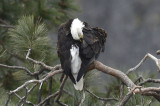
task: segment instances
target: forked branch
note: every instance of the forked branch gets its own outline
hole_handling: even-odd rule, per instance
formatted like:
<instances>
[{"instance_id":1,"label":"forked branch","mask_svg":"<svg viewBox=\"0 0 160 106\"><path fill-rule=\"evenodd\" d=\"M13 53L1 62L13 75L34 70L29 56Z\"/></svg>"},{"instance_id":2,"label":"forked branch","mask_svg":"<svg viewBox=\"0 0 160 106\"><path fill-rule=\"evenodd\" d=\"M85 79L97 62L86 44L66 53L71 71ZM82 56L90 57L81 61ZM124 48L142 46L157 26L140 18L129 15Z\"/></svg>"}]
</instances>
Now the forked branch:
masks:
<instances>
[{"instance_id":1,"label":"forked branch","mask_svg":"<svg viewBox=\"0 0 160 106\"><path fill-rule=\"evenodd\" d=\"M63 70L61 69L61 65L56 65L55 67L49 66L44 63L40 61L37 61L29 57L30 53L31 53L31 49L29 49L27 55L26 54L26 59L34 63L34 64L38 64L42 66L42 67L51 71L46 74L42 79L37 80L35 79L27 81L16 89L10 92L5 106L7 106L10 100L11 95L15 95L18 99L19 97L19 104L30 104L34 106L39 106L45 103L50 99L53 98L55 99L56 96L58 96L56 100L57 102L58 103L65 106L66 104L61 103L60 101L60 97L61 97L63 92L64 92L63 88L65 83L67 79L67 76L63 75L62 76L61 84L59 88L55 93L51 94L50 94L44 99L40 101L39 102L38 104L34 104L26 99L29 94L34 88L34 86L38 86L40 83L40 90L42 86L41 85L50 78L59 73L63 73ZM127 75L131 72L135 70L140 67L145 60L149 57L154 60L157 66L159 66L159 59L150 54L147 54L136 67L133 68L128 71L127 74L126 74L121 71L110 67L105 65L98 61L94 61L92 65L89 68L89 70L96 69L106 74L108 74L120 79L130 90L127 94L126 97L125 95L121 101L119 101L119 105L122 106L126 104L131 96L136 93L139 93L146 96L152 96L156 98L156 99L160 101L160 94L159 96L160 88L158 87L146 87L146 88L139 86L135 85L133 82ZM36 73L32 73L26 68L18 66L9 66L1 64L0 63L0 67L10 68L15 69L21 69L32 75ZM113 100L117 101L117 99L109 98L101 98L96 95L92 93L88 90L86 88L86 91L94 97L100 100L108 101L109 100ZM138 84L141 85L148 82L160 83L160 80L158 79L147 79L142 82ZM25 96L21 97L16 93L25 88L26 92ZM32 84L30 83L36 83L32 88L28 89L28 85ZM41 74L40 72L39 74Z\"/></svg>"}]
</instances>

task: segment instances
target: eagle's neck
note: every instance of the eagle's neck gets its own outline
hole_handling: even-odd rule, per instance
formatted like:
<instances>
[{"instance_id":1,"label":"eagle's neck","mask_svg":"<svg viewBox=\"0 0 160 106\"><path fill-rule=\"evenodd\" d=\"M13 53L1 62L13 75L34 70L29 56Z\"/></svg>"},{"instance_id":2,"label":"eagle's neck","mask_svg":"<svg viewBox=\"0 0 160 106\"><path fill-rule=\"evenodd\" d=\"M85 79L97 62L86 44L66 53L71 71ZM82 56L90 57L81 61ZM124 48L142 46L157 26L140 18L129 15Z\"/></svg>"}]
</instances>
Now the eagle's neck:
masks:
<instances>
[{"instance_id":1,"label":"eagle's neck","mask_svg":"<svg viewBox=\"0 0 160 106\"><path fill-rule=\"evenodd\" d=\"M71 26L70 31L71 29L71 34L74 40L80 40L80 35L84 35L83 34L82 30L84 26L83 22L82 22L77 18L73 20Z\"/></svg>"}]
</instances>

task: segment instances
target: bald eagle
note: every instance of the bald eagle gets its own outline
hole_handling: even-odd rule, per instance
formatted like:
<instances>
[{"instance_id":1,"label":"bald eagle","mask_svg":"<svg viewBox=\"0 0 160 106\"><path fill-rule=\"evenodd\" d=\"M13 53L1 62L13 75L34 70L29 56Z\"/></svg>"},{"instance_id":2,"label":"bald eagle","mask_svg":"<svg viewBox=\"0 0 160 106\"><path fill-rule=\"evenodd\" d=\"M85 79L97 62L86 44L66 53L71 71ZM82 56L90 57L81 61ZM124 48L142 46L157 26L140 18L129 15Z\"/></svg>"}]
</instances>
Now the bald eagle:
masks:
<instances>
[{"instance_id":1,"label":"bald eagle","mask_svg":"<svg viewBox=\"0 0 160 106\"><path fill-rule=\"evenodd\" d=\"M102 50L103 53L104 49L104 45L106 41L107 34L103 29L96 27L92 27L90 26L85 22L80 21L77 17L76 19L71 19L61 25L60 26L58 32L57 50L58 56L59 56L62 68L63 69L65 74L69 76L71 80L74 84L75 89L78 90L82 90L83 88L83 84L85 72L86 72L90 65L94 60L98 58L99 54Z\"/></svg>"}]
</instances>

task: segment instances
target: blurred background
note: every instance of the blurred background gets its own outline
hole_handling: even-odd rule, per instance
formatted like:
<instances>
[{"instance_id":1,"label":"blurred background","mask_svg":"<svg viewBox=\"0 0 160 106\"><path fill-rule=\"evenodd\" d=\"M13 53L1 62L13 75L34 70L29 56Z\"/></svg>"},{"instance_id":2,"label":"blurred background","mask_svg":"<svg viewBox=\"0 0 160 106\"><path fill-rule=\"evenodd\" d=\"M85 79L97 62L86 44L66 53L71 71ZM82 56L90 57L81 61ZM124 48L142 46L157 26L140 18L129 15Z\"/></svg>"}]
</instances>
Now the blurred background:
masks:
<instances>
[{"instance_id":1,"label":"blurred background","mask_svg":"<svg viewBox=\"0 0 160 106\"><path fill-rule=\"evenodd\" d=\"M146 1L140 0L119 0L121 1L113 0L80 0L79 3L80 3L81 11L76 17L78 17L82 20L87 22L91 25L93 26L97 26L103 28L107 31L108 35L105 52L101 54L99 60L105 64L115 68L122 69L127 69L135 66L144 57L146 53L150 53L156 56L156 52L160 47L160 1L158 0L144 0ZM144 70L157 70L156 66L152 60L148 59L143 66L142 66Z\"/></svg>"}]
</instances>

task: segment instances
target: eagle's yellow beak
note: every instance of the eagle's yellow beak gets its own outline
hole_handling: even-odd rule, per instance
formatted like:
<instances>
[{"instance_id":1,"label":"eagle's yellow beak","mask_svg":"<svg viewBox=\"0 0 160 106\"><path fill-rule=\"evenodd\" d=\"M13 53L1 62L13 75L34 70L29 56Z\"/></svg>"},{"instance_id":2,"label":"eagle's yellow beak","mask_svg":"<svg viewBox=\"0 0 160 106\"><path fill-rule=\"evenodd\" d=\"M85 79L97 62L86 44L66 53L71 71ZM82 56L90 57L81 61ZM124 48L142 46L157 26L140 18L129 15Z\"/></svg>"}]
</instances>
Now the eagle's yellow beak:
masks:
<instances>
[{"instance_id":1,"label":"eagle's yellow beak","mask_svg":"<svg viewBox=\"0 0 160 106\"><path fill-rule=\"evenodd\" d=\"M80 35L80 41L81 43L83 39L83 35Z\"/></svg>"}]
</instances>

